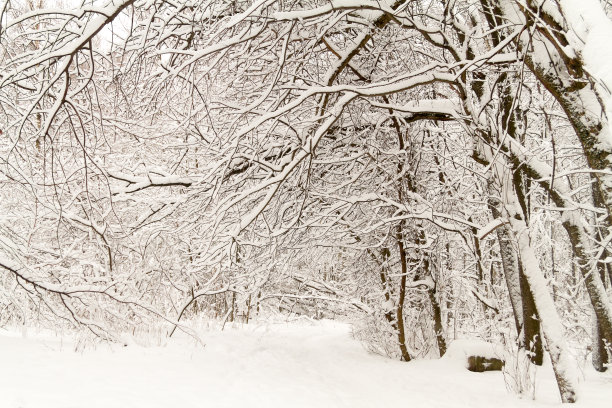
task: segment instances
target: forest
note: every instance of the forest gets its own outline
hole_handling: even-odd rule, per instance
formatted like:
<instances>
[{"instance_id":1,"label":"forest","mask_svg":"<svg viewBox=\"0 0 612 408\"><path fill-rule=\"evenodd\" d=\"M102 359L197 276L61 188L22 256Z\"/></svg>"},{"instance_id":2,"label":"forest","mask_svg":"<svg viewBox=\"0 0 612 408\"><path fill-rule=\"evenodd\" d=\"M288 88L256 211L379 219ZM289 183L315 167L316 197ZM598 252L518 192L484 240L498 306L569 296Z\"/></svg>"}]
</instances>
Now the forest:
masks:
<instances>
[{"instance_id":1,"label":"forest","mask_svg":"<svg viewBox=\"0 0 612 408\"><path fill-rule=\"evenodd\" d=\"M0 1L0 328L38 328L70 333L89 346L124 343L125 336L199 339L198 323L215 322L222 326L255 324L269 317L348 322L352 337L369 352L408 366L422 360L437 360L463 341L504 349L505 375L512 378L511 394L530 395L534 370L543 365L552 367L558 402L579 402L585 369L603 374L609 388L612 351L612 0L7 0Z\"/></svg>"}]
</instances>

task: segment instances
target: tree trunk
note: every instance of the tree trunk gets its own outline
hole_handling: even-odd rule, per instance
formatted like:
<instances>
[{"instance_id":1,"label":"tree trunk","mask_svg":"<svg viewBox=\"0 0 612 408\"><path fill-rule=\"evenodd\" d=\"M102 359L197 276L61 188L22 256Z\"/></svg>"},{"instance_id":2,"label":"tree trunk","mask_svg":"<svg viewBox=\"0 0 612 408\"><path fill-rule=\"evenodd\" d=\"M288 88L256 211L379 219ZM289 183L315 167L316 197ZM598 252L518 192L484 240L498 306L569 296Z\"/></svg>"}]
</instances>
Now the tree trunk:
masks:
<instances>
[{"instance_id":1,"label":"tree trunk","mask_svg":"<svg viewBox=\"0 0 612 408\"><path fill-rule=\"evenodd\" d=\"M519 260L519 268L520 284L522 304L522 311L524 323L523 326L523 336L525 349L529 351L529 358L532 363L539 366L543 365L543 344L540 331L540 320L532 293L529 289L529 285L522 266Z\"/></svg>"},{"instance_id":2,"label":"tree trunk","mask_svg":"<svg viewBox=\"0 0 612 408\"><path fill-rule=\"evenodd\" d=\"M596 326L599 339L594 339L594 345L600 344L600 341L612 344L612 309L600 275L598 265L596 260L591 259L590 244L585 236L583 231L576 225L570 221L565 221L563 225L568 233L570 240L578 265L577 265L584 279L587 290L596 318L597 322Z\"/></svg>"},{"instance_id":3,"label":"tree trunk","mask_svg":"<svg viewBox=\"0 0 612 408\"><path fill-rule=\"evenodd\" d=\"M596 371L603 372L607 370L607 365L610 361L610 345L607 346L604 340L601 327L595 315L593 318L593 332L592 337L593 341L592 348L592 363Z\"/></svg>"},{"instance_id":4,"label":"tree trunk","mask_svg":"<svg viewBox=\"0 0 612 408\"><path fill-rule=\"evenodd\" d=\"M519 249L519 255L524 268L526 284L533 295L534 302L539 315L543 333L546 339L551 360L563 403L572 403L576 401L577 378L575 372L575 364L566 344L563 326L547 287L546 281L538 265L538 261L531 247L528 229L524 221L516 218L513 213L509 218Z\"/></svg>"},{"instance_id":5,"label":"tree trunk","mask_svg":"<svg viewBox=\"0 0 612 408\"><path fill-rule=\"evenodd\" d=\"M382 262L379 262L372 249L368 249L367 251L375 262L379 263L380 267L379 275L384 295L385 301L387 303L391 302L391 290L388 277L385 265L389 262L390 254L390 250L384 246L381 250ZM393 315L393 310L389 309L385 311L385 317L387 321L392 327L396 332L398 329L397 322Z\"/></svg>"},{"instance_id":6,"label":"tree trunk","mask_svg":"<svg viewBox=\"0 0 612 408\"><path fill-rule=\"evenodd\" d=\"M494 153L491 149L483 146L482 153L485 159L490 162L495 181L499 183L503 200L500 204L503 214L509 223L509 229L518 247L518 259L523 267L526 286L533 296L534 304L540 318L542 333L546 340L562 401L570 403L576 401L577 377L575 371L576 364L569 352L565 339L564 329L553 300L548 290L546 282L530 242L529 229L524 218L524 210L519 202L516 183L508 170L508 166L496 160Z\"/></svg>"},{"instance_id":7,"label":"tree trunk","mask_svg":"<svg viewBox=\"0 0 612 408\"><path fill-rule=\"evenodd\" d=\"M512 236L507 226L500 226L496 230L502 263L503 273L509 294L514 316L516 330L520 337L524 325L522 301L522 292L518 260L516 252L512 244ZM489 200L489 205L494 219L501 217L500 211L492 204L496 200ZM523 345L522 337L520 338L519 345Z\"/></svg>"},{"instance_id":8,"label":"tree trunk","mask_svg":"<svg viewBox=\"0 0 612 408\"><path fill-rule=\"evenodd\" d=\"M399 251L402 275L400 281L399 295L396 312L396 317L398 340L402 360L407 362L411 360L411 358L406 345L406 341L403 314L407 281L407 274L408 270L407 265L407 257L403 241L401 224L397 228L396 239Z\"/></svg>"},{"instance_id":9,"label":"tree trunk","mask_svg":"<svg viewBox=\"0 0 612 408\"><path fill-rule=\"evenodd\" d=\"M435 285L427 290L428 299L432 310L432 314L434 322L434 329L440 358L446 353L447 346L444 335L444 331L441 314L441 309L439 303L436 298L436 290ZM422 268L419 268L415 276L415 280L420 280L429 277L433 280L433 274L431 270L430 255L425 252L423 255ZM424 231L421 229L418 234L417 246L426 245L426 239Z\"/></svg>"},{"instance_id":10,"label":"tree trunk","mask_svg":"<svg viewBox=\"0 0 612 408\"><path fill-rule=\"evenodd\" d=\"M523 271L523 267L513 246L511 232L509 228L505 226L501 226L496 229L501 254L503 271L511 302L514 314L516 329L519 336L519 347L524 348L530 351L530 360L533 364L542 365L543 353L543 347L540 332L540 323L539 318L532 294L528 287L527 281ZM494 204L495 200L490 200L489 203L494 218L502 217L499 211Z\"/></svg>"},{"instance_id":11,"label":"tree trunk","mask_svg":"<svg viewBox=\"0 0 612 408\"><path fill-rule=\"evenodd\" d=\"M446 353L447 347L443 331L443 326L442 322L441 309L438 301L435 296L435 290L428 290L428 295L430 303L432 308L434 323L434 328L439 352L439 356L442 357Z\"/></svg>"},{"instance_id":12,"label":"tree trunk","mask_svg":"<svg viewBox=\"0 0 612 408\"><path fill-rule=\"evenodd\" d=\"M593 239L595 232L578 211L570 209L574 205L565 198L571 195L572 188L563 179L554 179L554 187L549 180L554 176L544 165L531 157L519 143L514 143L512 137L507 137L504 142L516 166L520 164L523 172L533 179L538 181L539 185L546 190L557 207L566 209L563 214L563 226L568 235L577 267L583 277L588 294L601 330L598 334L612 345L612 306L606 291L599 273L593 273L597 268L597 259L593 259L596 249L593 245ZM598 190L593 190L594 200L597 206Z\"/></svg>"}]
</instances>

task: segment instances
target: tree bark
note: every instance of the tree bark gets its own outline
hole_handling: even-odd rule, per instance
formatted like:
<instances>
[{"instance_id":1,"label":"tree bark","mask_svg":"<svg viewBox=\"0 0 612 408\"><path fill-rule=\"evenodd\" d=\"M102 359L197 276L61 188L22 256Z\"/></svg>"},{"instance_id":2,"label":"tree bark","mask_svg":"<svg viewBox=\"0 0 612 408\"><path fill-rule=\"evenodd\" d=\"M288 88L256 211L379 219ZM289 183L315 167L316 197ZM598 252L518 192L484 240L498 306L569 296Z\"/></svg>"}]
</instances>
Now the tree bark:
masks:
<instances>
[{"instance_id":1,"label":"tree bark","mask_svg":"<svg viewBox=\"0 0 612 408\"><path fill-rule=\"evenodd\" d=\"M407 362L411 360L411 358L406 345L406 341L404 321L403 315L407 281L407 274L408 270L407 265L407 257L403 241L403 235L401 225L397 227L396 239L399 251L402 275L400 280L400 284L397 308L396 311L396 317L398 340L402 360Z\"/></svg>"},{"instance_id":2,"label":"tree bark","mask_svg":"<svg viewBox=\"0 0 612 408\"><path fill-rule=\"evenodd\" d=\"M535 306L541 319L542 330L547 342L553 369L561 396L562 402L567 403L576 402L577 378L575 372L575 363L568 349L561 320L557 312L552 298L547 288L546 281L538 265L537 259L530 244L530 240L526 224L514 210L510 209L510 215L509 219L518 245L520 258L524 268L526 283L533 296Z\"/></svg>"},{"instance_id":3,"label":"tree bark","mask_svg":"<svg viewBox=\"0 0 612 408\"><path fill-rule=\"evenodd\" d=\"M532 363L539 366L543 365L543 358L544 352L540 329L540 320L532 293L529 289L529 285L521 263L519 261L519 268L520 284L522 303L522 312L524 321L523 330L523 336L525 349L529 351L529 358Z\"/></svg>"}]
</instances>

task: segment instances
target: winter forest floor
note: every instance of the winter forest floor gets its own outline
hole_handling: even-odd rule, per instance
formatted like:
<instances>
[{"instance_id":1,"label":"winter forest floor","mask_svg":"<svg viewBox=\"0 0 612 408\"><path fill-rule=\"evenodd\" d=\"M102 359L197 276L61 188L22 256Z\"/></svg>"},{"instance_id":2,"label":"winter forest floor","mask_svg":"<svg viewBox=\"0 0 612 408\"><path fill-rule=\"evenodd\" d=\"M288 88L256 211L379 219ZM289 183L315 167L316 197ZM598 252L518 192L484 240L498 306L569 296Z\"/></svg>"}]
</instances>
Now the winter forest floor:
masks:
<instances>
[{"instance_id":1,"label":"winter forest floor","mask_svg":"<svg viewBox=\"0 0 612 408\"><path fill-rule=\"evenodd\" d=\"M507 390L503 374L499 372L473 373L463 368L461 359L452 356L437 360L425 360L403 363L368 353L358 342L351 338L349 325L329 321L311 322L303 320L291 323L263 323L227 326L224 331L201 329L205 348L186 336L179 336L163 346L131 344L127 347L104 345L82 349L75 342L45 334L22 331L0 330L0 408L77 408L238 407L471 407L547 407L560 405L550 365L540 368L536 378L536 400L516 397ZM609 407L612 400L612 375L596 373L585 364L578 407Z\"/></svg>"}]
</instances>

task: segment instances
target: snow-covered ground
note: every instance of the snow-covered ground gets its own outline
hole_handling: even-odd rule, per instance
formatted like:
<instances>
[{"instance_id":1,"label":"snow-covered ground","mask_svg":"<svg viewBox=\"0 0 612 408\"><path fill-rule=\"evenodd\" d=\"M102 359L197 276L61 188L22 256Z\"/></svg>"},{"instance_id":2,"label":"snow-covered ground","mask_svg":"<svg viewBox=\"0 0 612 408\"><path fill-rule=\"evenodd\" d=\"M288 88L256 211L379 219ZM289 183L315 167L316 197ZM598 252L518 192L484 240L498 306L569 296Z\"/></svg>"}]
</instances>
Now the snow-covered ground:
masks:
<instances>
[{"instance_id":1,"label":"snow-covered ground","mask_svg":"<svg viewBox=\"0 0 612 408\"><path fill-rule=\"evenodd\" d=\"M549 367L541 368L536 379L537 400L521 399L507 391L503 376L500 372L472 373L466 370L456 352L450 357L438 360L403 363L370 354L356 341L351 338L349 325L327 321L314 323L303 321L290 323L260 323L246 326L226 327L224 331L203 330L201 336L207 345L203 347L184 335L162 347L144 347L133 344L126 347L103 345L75 352L75 343L47 335L0 330L0 408L78 408L237 407L382 407L395 406L428 407L521 407L560 405ZM577 405L590 408L609 407L612 400L612 375L596 373L587 368L581 387L581 399Z\"/></svg>"}]
</instances>

